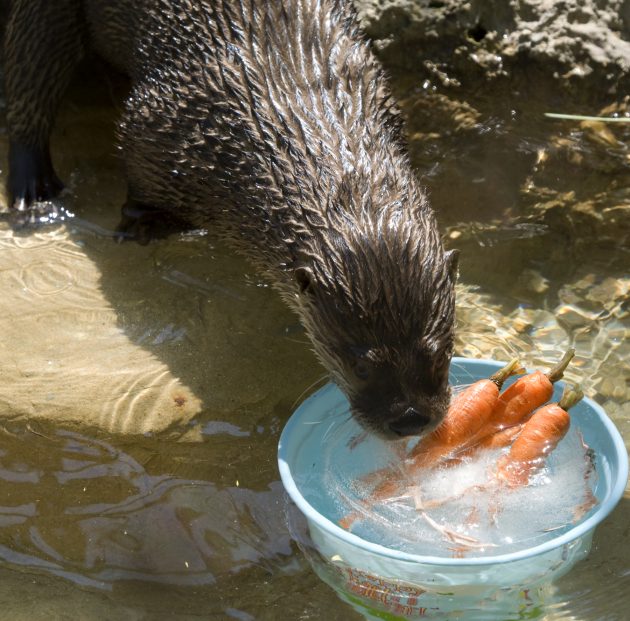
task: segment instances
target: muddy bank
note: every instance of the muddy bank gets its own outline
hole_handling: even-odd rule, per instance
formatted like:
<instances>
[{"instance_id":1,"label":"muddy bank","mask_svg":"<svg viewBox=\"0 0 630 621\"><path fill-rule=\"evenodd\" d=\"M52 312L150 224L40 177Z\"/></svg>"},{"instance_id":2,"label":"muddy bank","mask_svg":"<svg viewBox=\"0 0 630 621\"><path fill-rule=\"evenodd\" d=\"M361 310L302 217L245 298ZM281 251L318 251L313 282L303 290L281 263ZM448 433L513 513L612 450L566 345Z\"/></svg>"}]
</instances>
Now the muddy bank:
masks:
<instances>
[{"instance_id":1,"label":"muddy bank","mask_svg":"<svg viewBox=\"0 0 630 621\"><path fill-rule=\"evenodd\" d=\"M569 89L576 95L581 88L591 89L595 83L601 93L624 93L627 89L630 64L630 4L625 0L612 0L606 3L595 0L568 0L561 2L534 0L507 3L499 0L356 0L365 29L389 67L418 75L445 85L472 88L480 81L518 80L534 75L548 78L560 88Z\"/></svg>"},{"instance_id":2,"label":"muddy bank","mask_svg":"<svg viewBox=\"0 0 630 621\"><path fill-rule=\"evenodd\" d=\"M630 0L564 0L560 2L529 0L508 3L501 0L353 0L366 33L389 71L424 78L443 86L474 90L487 84L525 83L532 78L544 80L569 93L572 98L598 101L615 94L622 95L628 92L630 61ZM12 0L0 0L0 35L4 29Z\"/></svg>"}]
</instances>

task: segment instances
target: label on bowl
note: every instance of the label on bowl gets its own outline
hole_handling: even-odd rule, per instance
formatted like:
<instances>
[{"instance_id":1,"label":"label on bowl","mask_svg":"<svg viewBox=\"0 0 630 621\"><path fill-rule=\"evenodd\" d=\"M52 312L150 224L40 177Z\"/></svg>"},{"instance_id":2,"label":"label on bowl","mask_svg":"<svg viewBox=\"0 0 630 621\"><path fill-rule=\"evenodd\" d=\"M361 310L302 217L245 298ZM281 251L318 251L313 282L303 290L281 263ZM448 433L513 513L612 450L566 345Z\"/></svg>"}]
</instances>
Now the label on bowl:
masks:
<instances>
[{"instance_id":1,"label":"label on bowl","mask_svg":"<svg viewBox=\"0 0 630 621\"><path fill-rule=\"evenodd\" d=\"M427 591L419 587L398 581L388 580L355 568L337 566L338 571L344 578L346 592L372 601L382 606L387 610L395 614L407 617L420 617L426 614L427 608L422 605L421 598Z\"/></svg>"}]
</instances>

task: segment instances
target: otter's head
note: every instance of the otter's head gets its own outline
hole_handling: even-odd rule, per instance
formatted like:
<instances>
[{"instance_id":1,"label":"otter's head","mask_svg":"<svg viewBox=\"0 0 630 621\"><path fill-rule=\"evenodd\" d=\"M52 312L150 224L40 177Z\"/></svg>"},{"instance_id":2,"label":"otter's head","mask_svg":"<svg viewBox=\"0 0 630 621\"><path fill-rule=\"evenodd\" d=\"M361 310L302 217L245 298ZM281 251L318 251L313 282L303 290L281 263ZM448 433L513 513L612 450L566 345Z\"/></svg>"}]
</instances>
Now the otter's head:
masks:
<instances>
[{"instance_id":1,"label":"otter's head","mask_svg":"<svg viewBox=\"0 0 630 621\"><path fill-rule=\"evenodd\" d=\"M457 251L444 252L432 214L423 212L424 221L390 217L385 221L359 226L355 224L335 230L328 229L322 233L323 242L294 272L295 289L293 304L297 307L318 356L349 399L352 413L364 427L390 437L427 433L443 420L450 398L448 371L453 349L454 289L457 267Z\"/></svg>"}]
</instances>

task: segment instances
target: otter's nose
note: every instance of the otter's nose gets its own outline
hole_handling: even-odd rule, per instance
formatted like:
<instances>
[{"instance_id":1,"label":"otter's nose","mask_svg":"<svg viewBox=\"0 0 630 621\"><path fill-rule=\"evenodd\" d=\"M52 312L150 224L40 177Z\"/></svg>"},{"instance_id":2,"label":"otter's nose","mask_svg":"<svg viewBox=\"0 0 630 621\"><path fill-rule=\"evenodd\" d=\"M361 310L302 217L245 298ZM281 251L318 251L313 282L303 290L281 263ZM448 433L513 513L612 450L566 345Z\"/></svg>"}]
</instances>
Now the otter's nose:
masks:
<instances>
[{"instance_id":1,"label":"otter's nose","mask_svg":"<svg viewBox=\"0 0 630 621\"><path fill-rule=\"evenodd\" d=\"M431 421L431 417L427 414L420 412L412 407L408 407L400 417L388 423L388 426L391 431L400 436L416 435L422 432Z\"/></svg>"}]
</instances>

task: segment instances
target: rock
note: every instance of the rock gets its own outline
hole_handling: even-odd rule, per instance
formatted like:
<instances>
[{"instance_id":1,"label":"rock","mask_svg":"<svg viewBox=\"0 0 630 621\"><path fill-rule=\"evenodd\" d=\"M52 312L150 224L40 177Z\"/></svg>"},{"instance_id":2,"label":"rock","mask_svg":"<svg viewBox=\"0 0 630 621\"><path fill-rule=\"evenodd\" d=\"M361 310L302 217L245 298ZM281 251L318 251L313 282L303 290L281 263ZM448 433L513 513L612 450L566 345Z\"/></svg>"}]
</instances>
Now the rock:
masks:
<instances>
[{"instance_id":1,"label":"rock","mask_svg":"<svg viewBox=\"0 0 630 621\"><path fill-rule=\"evenodd\" d=\"M586 299L597 304L608 308L616 305L620 300L627 300L630 296L630 278L615 278L607 277L600 283L589 288L586 294Z\"/></svg>"},{"instance_id":2,"label":"rock","mask_svg":"<svg viewBox=\"0 0 630 621\"><path fill-rule=\"evenodd\" d=\"M549 280L536 270L530 269L525 269L521 274L517 283L524 289L537 294L544 294L549 288Z\"/></svg>"},{"instance_id":3,"label":"rock","mask_svg":"<svg viewBox=\"0 0 630 621\"><path fill-rule=\"evenodd\" d=\"M570 330L587 326L598 319L598 313L592 313L584 310L578 307L566 304L557 306L554 312L559 322Z\"/></svg>"}]
</instances>

